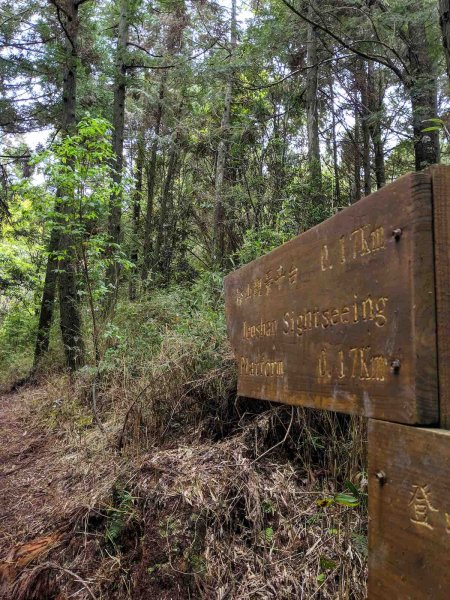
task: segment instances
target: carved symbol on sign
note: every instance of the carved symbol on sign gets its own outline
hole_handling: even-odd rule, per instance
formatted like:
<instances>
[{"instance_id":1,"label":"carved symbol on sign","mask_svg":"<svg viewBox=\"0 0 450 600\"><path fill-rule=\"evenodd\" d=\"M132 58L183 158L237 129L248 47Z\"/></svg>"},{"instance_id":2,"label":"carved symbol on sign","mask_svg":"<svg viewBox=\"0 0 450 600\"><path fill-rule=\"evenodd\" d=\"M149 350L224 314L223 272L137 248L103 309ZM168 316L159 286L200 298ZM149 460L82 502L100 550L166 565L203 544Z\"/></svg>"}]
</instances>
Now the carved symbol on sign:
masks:
<instances>
[{"instance_id":1,"label":"carved symbol on sign","mask_svg":"<svg viewBox=\"0 0 450 600\"><path fill-rule=\"evenodd\" d=\"M440 511L432 506L431 499L431 493L428 485L422 486L413 485L413 490L411 493L411 499L409 503L410 515L410 521L433 531L434 527L431 523L431 516L433 512L438 512Z\"/></svg>"}]
</instances>

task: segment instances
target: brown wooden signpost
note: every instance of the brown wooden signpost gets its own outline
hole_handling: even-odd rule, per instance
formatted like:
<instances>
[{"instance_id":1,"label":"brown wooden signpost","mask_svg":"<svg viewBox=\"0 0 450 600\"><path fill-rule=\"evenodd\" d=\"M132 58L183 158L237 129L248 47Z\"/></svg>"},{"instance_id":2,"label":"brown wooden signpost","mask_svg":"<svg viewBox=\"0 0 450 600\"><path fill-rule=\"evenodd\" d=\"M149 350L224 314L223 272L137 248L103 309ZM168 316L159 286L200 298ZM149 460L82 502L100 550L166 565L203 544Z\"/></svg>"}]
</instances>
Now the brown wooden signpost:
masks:
<instances>
[{"instance_id":1,"label":"brown wooden signpost","mask_svg":"<svg viewBox=\"0 0 450 600\"><path fill-rule=\"evenodd\" d=\"M415 428L397 424L450 427L450 167L435 167L424 173L411 173L224 278L228 332L238 365L238 393L244 396L369 416L369 511L370 517L369 600L392 598L450 598L450 496L446 493L450 487L450 433L433 429ZM420 522L428 502L432 508L433 521Z\"/></svg>"}]
</instances>

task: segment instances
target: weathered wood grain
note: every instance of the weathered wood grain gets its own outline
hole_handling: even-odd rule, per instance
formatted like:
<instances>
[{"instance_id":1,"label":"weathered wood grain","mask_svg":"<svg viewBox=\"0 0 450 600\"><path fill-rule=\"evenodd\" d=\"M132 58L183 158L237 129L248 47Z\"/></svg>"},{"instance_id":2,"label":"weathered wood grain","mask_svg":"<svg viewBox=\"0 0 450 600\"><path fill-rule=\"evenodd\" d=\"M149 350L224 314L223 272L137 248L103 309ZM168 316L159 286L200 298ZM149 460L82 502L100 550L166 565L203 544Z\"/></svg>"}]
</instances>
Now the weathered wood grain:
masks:
<instances>
[{"instance_id":1,"label":"weathered wood grain","mask_svg":"<svg viewBox=\"0 0 450 600\"><path fill-rule=\"evenodd\" d=\"M444 428L450 429L450 166L437 165L430 168L432 180L432 188L434 228L435 268L437 319L438 364L439 378L440 426Z\"/></svg>"},{"instance_id":2,"label":"weathered wood grain","mask_svg":"<svg viewBox=\"0 0 450 600\"><path fill-rule=\"evenodd\" d=\"M432 424L438 422L435 307L431 191L431 175L416 173L408 175L337 214L330 219L226 277L225 288L228 331L238 364L239 375L238 392L245 396L359 414L382 419L413 424Z\"/></svg>"},{"instance_id":3,"label":"weathered wood grain","mask_svg":"<svg viewBox=\"0 0 450 600\"><path fill-rule=\"evenodd\" d=\"M384 600L391 598L406 600L449 600L450 591L450 431L410 427L369 419L369 569L368 600Z\"/></svg>"}]
</instances>

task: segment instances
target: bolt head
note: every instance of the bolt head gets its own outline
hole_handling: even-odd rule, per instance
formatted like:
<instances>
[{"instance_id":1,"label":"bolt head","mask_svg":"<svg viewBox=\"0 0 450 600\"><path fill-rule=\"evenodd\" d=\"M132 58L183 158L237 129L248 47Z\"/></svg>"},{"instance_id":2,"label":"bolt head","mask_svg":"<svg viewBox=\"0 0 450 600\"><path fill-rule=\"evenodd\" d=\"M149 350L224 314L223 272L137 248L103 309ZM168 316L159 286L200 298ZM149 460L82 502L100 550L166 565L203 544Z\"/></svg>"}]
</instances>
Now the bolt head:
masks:
<instances>
[{"instance_id":1,"label":"bolt head","mask_svg":"<svg viewBox=\"0 0 450 600\"><path fill-rule=\"evenodd\" d=\"M391 363L391 368L392 372L397 373L398 373L400 369L401 363L399 359L394 359Z\"/></svg>"},{"instance_id":2,"label":"bolt head","mask_svg":"<svg viewBox=\"0 0 450 600\"><path fill-rule=\"evenodd\" d=\"M375 476L378 481L380 485L384 485L384 484L386 481L386 474L383 472L385 471L378 471L375 475Z\"/></svg>"}]
</instances>

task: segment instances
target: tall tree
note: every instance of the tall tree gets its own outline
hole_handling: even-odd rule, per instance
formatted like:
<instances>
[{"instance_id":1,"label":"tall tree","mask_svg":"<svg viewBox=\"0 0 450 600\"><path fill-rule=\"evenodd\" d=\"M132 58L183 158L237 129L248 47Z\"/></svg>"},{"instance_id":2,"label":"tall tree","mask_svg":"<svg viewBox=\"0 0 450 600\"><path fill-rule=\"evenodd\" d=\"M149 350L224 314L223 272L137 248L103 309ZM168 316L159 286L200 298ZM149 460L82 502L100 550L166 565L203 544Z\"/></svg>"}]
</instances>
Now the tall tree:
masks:
<instances>
[{"instance_id":1,"label":"tall tree","mask_svg":"<svg viewBox=\"0 0 450 600\"><path fill-rule=\"evenodd\" d=\"M158 151L159 139L163 114L163 106L166 84L166 75L163 74L160 81L158 97L152 134L153 138L150 147L149 158L146 167L147 191L147 198L144 228L143 253L142 262L141 277L144 283L147 279L151 264L153 253L152 237L154 222L154 202L156 179L156 172Z\"/></svg>"},{"instance_id":2,"label":"tall tree","mask_svg":"<svg viewBox=\"0 0 450 600\"><path fill-rule=\"evenodd\" d=\"M318 47L317 28L309 22L307 28L307 55L306 94L308 151L309 170L311 182L312 193L316 196L316 200L320 200L322 192L322 178L319 135L318 90L318 79L319 75L318 56ZM312 4L309 8L309 16L313 16Z\"/></svg>"},{"instance_id":3,"label":"tall tree","mask_svg":"<svg viewBox=\"0 0 450 600\"><path fill-rule=\"evenodd\" d=\"M117 188L111 196L109 220L109 234L113 249L110 265L107 274L107 282L109 286L109 292L107 296L108 304L111 305L117 294L120 266L115 257L116 252L120 245L121 237L121 219L123 198L120 185L122 181L124 156L125 103L126 93L127 59L127 51L130 21L130 0L120 0L119 9L119 19L117 31L117 40L114 83L113 116L112 115L113 133L114 171L113 178Z\"/></svg>"},{"instance_id":4,"label":"tall tree","mask_svg":"<svg viewBox=\"0 0 450 600\"><path fill-rule=\"evenodd\" d=\"M71 205L66 199L73 192L61 186L57 191L56 211L58 216L57 223L51 235L48 251L48 260L44 285L36 343L34 361L34 367L37 367L42 356L48 349L57 280L58 284L60 310L60 324L67 365L72 371L84 363L84 350L77 284L74 245L67 224L70 219ZM77 82L79 22L79 8L87 0L73 0L61 3L56 0L51 0L51 4L55 7L57 18L64 36L65 60L62 95L61 130L63 136L73 134L76 123Z\"/></svg>"},{"instance_id":5,"label":"tall tree","mask_svg":"<svg viewBox=\"0 0 450 600\"><path fill-rule=\"evenodd\" d=\"M230 67L226 78L223 112L220 128L220 138L217 150L216 170L215 179L215 202L213 234L213 244L214 260L218 265L223 266L225 258L226 204L224 200L225 186L225 179L227 155L229 145L231 114L231 108L233 96L233 69ZM230 44L229 57L232 62L237 42L237 25L236 0L231 0L231 6L230 29Z\"/></svg>"},{"instance_id":6,"label":"tall tree","mask_svg":"<svg viewBox=\"0 0 450 600\"><path fill-rule=\"evenodd\" d=\"M374 154L374 166L377 189L379 189L386 184L384 146L381 122L383 110L384 84L384 78L381 69L375 69L374 61L368 61L367 81L368 123L369 130L373 146Z\"/></svg>"},{"instance_id":7,"label":"tall tree","mask_svg":"<svg viewBox=\"0 0 450 600\"><path fill-rule=\"evenodd\" d=\"M450 79L450 0L439 0L439 5L440 23L442 34L444 51L446 62L447 70L447 74Z\"/></svg>"}]
</instances>

